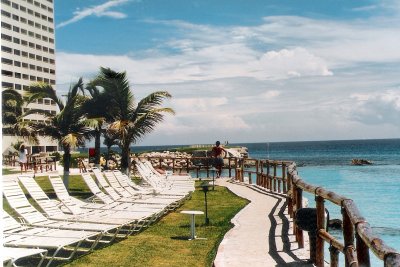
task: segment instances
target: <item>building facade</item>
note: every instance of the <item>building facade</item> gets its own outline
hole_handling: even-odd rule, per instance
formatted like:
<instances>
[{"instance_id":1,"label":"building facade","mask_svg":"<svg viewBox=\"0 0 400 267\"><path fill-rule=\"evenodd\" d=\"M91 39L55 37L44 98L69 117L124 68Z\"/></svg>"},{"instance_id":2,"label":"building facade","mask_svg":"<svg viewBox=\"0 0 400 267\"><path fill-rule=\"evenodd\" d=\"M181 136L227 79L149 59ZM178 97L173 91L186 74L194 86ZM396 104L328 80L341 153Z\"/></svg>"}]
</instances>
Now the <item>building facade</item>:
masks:
<instances>
[{"instance_id":1,"label":"building facade","mask_svg":"<svg viewBox=\"0 0 400 267\"><path fill-rule=\"evenodd\" d=\"M9 88L15 90L24 95L29 85L36 82L43 82L51 84L55 90L56 79L55 48L54 9L54 5L53 0L1 0L1 50L2 90ZM29 153L33 153L53 151L57 150L57 142L44 136L40 136L38 145L24 142L28 147ZM55 115L57 111L56 103L49 99L39 99L39 100L24 107L24 112L33 108L47 110ZM2 140L3 150L13 143L23 140L21 138L3 133ZM45 121L46 118L38 114L33 114L26 117L25 120L36 121Z\"/></svg>"}]
</instances>

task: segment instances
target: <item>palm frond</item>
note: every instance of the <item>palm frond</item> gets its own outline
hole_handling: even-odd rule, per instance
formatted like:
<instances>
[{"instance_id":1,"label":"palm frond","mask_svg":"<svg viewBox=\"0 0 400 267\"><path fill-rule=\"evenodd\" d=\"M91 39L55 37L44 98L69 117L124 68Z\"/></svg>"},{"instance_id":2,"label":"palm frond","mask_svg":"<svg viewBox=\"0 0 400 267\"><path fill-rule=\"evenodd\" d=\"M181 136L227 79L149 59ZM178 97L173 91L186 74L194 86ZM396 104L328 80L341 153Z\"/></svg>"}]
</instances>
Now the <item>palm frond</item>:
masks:
<instances>
[{"instance_id":1,"label":"palm frond","mask_svg":"<svg viewBox=\"0 0 400 267\"><path fill-rule=\"evenodd\" d=\"M27 102L28 104L38 99L49 98L54 101L61 111L64 107L64 104L62 100L57 96L56 92L52 87L52 86L46 83L38 82L40 83L35 83L29 86L28 92L26 96L27 96Z\"/></svg>"}]
</instances>

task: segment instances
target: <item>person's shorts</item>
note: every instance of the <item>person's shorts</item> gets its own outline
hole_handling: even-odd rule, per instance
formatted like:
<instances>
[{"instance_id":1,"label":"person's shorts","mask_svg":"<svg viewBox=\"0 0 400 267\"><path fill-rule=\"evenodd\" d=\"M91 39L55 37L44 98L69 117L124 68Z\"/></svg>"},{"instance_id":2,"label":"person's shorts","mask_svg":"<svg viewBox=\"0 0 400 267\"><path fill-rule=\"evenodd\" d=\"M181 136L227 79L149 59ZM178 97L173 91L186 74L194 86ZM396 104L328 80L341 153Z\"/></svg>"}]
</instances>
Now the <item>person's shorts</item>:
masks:
<instances>
[{"instance_id":1,"label":"person's shorts","mask_svg":"<svg viewBox=\"0 0 400 267\"><path fill-rule=\"evenodd\" d=\"M222 166L224 162L223 163L223 158L218 157L214 159L214 165L217 166Z\"/></svg>"}]
</instances>

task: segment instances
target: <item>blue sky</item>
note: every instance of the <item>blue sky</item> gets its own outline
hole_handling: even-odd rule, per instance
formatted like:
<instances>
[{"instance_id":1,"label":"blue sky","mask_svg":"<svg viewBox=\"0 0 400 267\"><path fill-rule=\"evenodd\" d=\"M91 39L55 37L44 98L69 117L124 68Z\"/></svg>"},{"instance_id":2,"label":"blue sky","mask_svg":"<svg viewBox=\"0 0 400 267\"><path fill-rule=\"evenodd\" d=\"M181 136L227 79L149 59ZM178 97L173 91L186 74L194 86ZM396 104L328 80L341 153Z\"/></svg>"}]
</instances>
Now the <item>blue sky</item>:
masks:
<instances>
[{"instance_id":1,"label":"blue sky","mask_svg":"<svg viewBox=\"0 0 400 267\"><path fill-rule=\"evenodd\" d=\"M175 109L177 115L168 117L154 132L141 141L140 145L212 143L216 140L228 140L232 142L251 142L383 138L400 138L400 2L393 0L378 1L314 0L253 1L249 0L215 1L169 0L115 0L111 1L85 0L55 0L55 11L57 62L57 89L62 92L81 76L87 81L93 77L101 66L127 71L134 92L138 99L156 90L168 90L174 97L165 104Z\"/></svg>"}]
</instances>

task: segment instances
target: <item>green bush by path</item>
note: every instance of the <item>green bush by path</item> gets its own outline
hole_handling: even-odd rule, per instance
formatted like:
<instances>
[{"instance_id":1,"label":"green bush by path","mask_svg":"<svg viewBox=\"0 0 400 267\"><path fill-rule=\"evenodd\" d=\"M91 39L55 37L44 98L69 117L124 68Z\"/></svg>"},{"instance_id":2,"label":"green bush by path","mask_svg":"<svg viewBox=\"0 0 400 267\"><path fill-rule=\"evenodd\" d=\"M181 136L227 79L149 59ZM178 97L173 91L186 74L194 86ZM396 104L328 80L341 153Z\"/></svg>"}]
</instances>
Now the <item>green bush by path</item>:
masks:
<instances>
[{"instance_id":1,"label":"green bush by path","mask_svg":"<svg viewBox=\"0 0 400 267\"><path fill-rule=\"evenodd\" d=\"M232 227L230 221L238 211L247 205L248 201L237 196L224 187L215 186L215 191L209 191L207 194L208 206L208 216L210 220L210 225L204 225L205 215L196 215L196 234L198 237L205 238L192 241L185 240L190 234L190 216L179 212L185 210L200 210L204 211L204 193L198 189L192 194L192 198L188 201L176 211L171 213L164 217L158 222L139 234L135 235L83 257L72 262L67 266L130 266L152 267L155 266L177 266L181 267L188 266L211 266L216 254L218 246L226 232Z\"/></svg>"}]
</instances>

